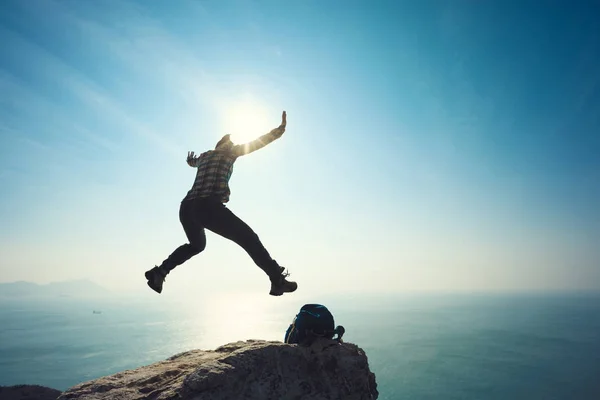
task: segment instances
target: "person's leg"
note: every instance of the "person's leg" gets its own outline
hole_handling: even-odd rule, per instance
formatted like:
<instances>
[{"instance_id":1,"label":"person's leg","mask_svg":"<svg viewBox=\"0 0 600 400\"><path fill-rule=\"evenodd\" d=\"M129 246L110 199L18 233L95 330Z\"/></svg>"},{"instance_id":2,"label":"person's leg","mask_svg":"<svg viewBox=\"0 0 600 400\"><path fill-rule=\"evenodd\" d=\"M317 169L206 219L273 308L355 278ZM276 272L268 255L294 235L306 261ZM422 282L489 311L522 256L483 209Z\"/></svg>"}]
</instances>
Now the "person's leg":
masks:
<instances>
[{"instance_id":1,"label":"person's leg","mask_svg":"<svg viewBox=\"0 0 600 400\"><path fill-rule=\"evenodd\" d=\"M180 246L171 253L168 258L164 260L160 267L167 273L204 250L206 246L206 238L204 228L201 224L198 217L198 209L199 205L192 201L183 201L180 207L179 218L189 242Z\"/></svg>"},{"instance_id":2,"label":"person's leg","mask_svg":"<svg viewBox=\"0 0 600 400\"><path fill-rule=\"evenodd\" d=\"M202 224L207 229L234 242L243 248L257 265L269 275L275 272L280 270L275 260L273 260L268 252L261 242L257 234L243 221L235 215L221 203L212 202L201 215Z\"/></svg>"},{"instance_id":3,"label":"person's leg","mask_svg":"<svg viewBox=\"0 0 600 400\"><path fill-rule=\"evenodd\" d=\"M196 207L198 206L193 202L185 201L180 204L179 217L189 242L180 246L171 253L168 258L163 261L161 265L153 268L145 273L146 278L150 287L157 292L161 293L164 280L168 273L177 266L204 250L206 245L206 239L204 229L199 222Z\"/></svg>"},{"instance_id":4,"label":"person's leg","mask_svg":"<svg viewBox=\"0 0 600 400\"><path fill-rule=\"evenodd\" d=\"M297 286L295 283L286 281L285 277L282 273L283 269L270 255L260 240L257 234L243 221L221 203L215 202L211 202L203 211L200 215L200 219L203 226L207 229L221 236L233 241L244 249L252 259L256 265L262 269L269 277L271 281L276 288L272 287L271 294L278 295L295 290Z\"/></svg>"}]
</instances>

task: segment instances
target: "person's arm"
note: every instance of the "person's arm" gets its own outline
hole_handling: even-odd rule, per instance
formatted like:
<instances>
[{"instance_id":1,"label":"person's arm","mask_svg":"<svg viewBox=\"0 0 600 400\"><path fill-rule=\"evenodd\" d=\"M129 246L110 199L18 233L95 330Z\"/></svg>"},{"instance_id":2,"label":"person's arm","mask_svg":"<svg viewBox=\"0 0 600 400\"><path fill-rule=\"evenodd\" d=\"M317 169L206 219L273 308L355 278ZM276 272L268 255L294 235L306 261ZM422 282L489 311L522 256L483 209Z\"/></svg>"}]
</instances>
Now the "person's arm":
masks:
<instances>
[{"instance_id":1,"label":"person's arm","mask_svg":"<svg viewBox=\"0 0 600 400\"><path fill-rule=\"evenodd\" d=\"M187 164L191 167L197 167L199 163L200 159L200 157L198 156L194 156L194 152L193 151L191 152L188 151L188 155L186 160Z\"/></svg>"},{"instance_id":2,"label":"person's arm","mask_svg":"<svg viewBox=\"0 0 600 400\"><path fill-rule=\"evenodd\" d=\"M241 156L246 155L260 149L264 147L268 144L281 137L285 131L286 125L287 124L286 117L286 113L284 110L282 116L282 121L279 127L272 129L269 133L265 134L254 140L244 144L235 145L232 150L236 156Z\"/></svg>"}]
</instances>

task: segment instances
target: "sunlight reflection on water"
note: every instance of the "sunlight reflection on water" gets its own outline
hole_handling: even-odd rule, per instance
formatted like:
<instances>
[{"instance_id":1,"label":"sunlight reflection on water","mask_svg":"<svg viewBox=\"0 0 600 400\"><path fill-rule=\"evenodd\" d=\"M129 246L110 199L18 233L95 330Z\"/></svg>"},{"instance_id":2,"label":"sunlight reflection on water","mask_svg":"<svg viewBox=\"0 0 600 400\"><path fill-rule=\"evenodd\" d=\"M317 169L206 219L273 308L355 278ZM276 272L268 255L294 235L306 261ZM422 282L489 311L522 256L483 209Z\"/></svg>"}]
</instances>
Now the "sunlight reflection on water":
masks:
<instances>
[{"instance_id":1,"label":"sunlight reflection on water","mask_svg":"<svg viewBox=\"0 0 600 400\"><path fill-rule=\"evenodd\" d=\"M283 299L268 297L263 294L234 293L216 295L202 301L188 302L180 310L181 314L175 327L171 333L176 336L179 342L185 343L185 347L192 349L213 349L224 344L240 340L257 339L282 341L284 333L298 308L297 302Z\"/></svg>"}]
</instances>

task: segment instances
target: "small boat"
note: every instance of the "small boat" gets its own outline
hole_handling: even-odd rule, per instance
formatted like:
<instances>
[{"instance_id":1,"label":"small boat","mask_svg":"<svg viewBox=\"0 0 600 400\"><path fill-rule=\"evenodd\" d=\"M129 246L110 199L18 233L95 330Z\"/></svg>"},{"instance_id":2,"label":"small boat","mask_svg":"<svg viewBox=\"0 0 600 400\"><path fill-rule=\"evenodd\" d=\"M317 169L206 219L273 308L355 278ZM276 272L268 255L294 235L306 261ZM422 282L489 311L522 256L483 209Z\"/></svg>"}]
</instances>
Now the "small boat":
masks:
<instances>
[{"instance_id":1,"label":"small boat","mask_svg":"<svg viewBox=\"0 0 600 400\"><path fill-rule=\"evenodd\" d=\"M93 310L93 314L101 314L101 311Z\"/></svg>"}]
</instances>

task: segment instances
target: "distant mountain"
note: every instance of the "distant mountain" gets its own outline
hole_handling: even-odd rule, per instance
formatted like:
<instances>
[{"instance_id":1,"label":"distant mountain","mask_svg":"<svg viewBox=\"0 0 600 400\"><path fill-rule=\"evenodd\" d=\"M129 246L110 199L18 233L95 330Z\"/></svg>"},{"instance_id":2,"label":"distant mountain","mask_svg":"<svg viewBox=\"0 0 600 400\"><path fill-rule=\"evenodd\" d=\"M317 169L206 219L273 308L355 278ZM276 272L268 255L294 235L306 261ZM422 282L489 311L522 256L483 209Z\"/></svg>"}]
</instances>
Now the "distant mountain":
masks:
<instances>
[{"instance_id":1,"label":"distant mountain","mask_svg":"<svg viewBox=\"0 0 600 400\"><path fill-rule=\"evenodd\" d=\"M104 296L110 293L108 290L89 280L76 280L72 281L63 281L40 285L32 282L20 281L8 283L0 283L0 298L4 298L9 297L13 298L34 297L69 297L84 298Z\"/></svg>"}]
</instances>

